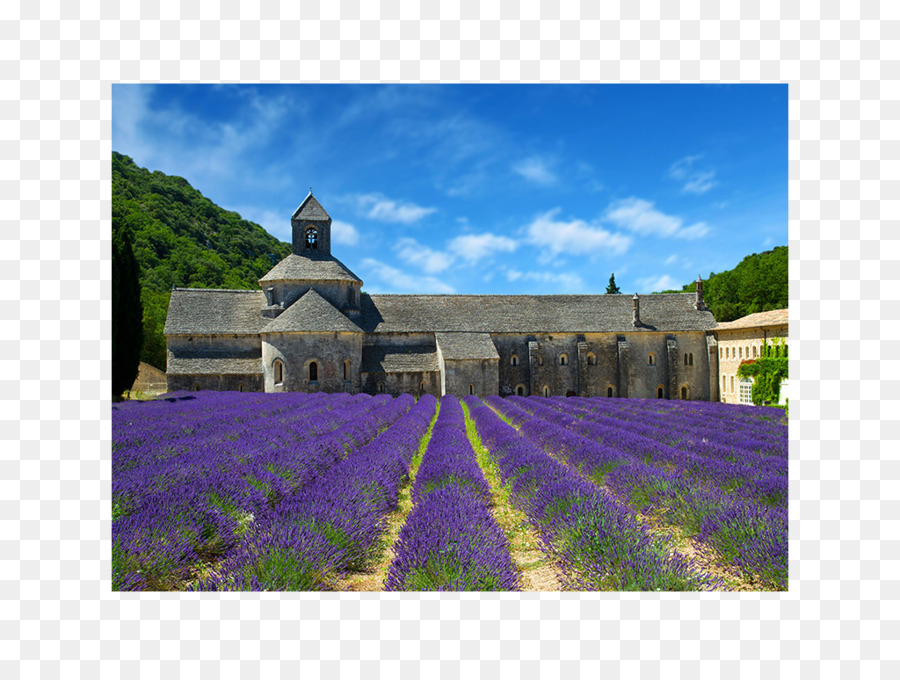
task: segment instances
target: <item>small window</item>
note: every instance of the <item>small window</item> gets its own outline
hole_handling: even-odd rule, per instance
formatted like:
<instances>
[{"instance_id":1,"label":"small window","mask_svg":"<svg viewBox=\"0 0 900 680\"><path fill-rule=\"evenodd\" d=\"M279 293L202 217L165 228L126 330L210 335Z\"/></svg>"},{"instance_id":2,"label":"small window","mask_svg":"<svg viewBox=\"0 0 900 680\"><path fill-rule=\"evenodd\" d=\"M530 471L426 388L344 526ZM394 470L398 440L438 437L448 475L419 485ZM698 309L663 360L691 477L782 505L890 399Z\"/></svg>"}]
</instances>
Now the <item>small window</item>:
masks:
<instances>
[{"instance_id":1,"label":"small window","mask_svg":"<svg viewBox=\"0 0 900 680\"><path fill-rule=\"evenodd\" d=\"M745 378L740 380L739 387L739 403L744 404L752 404L751 392L752 388L752 380Z\"/></svg>"},{"instance_id":2,"label":"small window","mask_svg":"<svg viewBox=\"0 0 900 680\"><path fill-rule=\"evenodd\" d=\"M517 355L513 354L510 359L510 365L515 367L519 365L519 359Z\"/></svg>"},{"instance_id":3,"label":"small window","mask_svg":"<svg viewBox=\"0 0 900 680\"><path fill-rule=\"evenodd\" d=\"M724 349L720 348L720 359L724 358Z\"/></svg>"},{"instance_id":4,"label":"small window","mask_svg":"<svg viewBox=\"0 0 900 680\"><path fill-rule=\"evenodd\" d=\"M730 392L734 393L734 376L731 376L730 379Z\"/></svg>"},{"instance_id":5,"label":"small window","mask_svg":"<svg viewBox=\"0 0 900 680\"><path fill-rule=\"evenodd\" d=\"M550 394L549 387L545 385L543 388L543 396L545 397L549 397Z\"/></svg>"},{"instance_id":6,"label":"small window","mask_svg":"<svg viewBox=\"0 0 900 680\"><path fill-rule=\"evenodd\" d=\"M379 382L377 386L377 389L378 393L384 393L385 391L385 386L384 382Z\"/></svg>"},{"instance_id":7,"label":"small window","mask_svg":"<svg viewBox=\"0 0 900 680\"><path fill-rule=\"evenodd\" d=\"M425 383L423 380L419 385L419 392L424 394L425 390Z\"/></svg>"},{"instance_id":8,"label":"small window","mask_svg":"<svg viewBox=\"0 0 900 680\"><path fill-rule=\"evenodd\" d=\"M757 347L755 346L753 346L753 357L754 359L757 358Z\"/></svg>"},{"instance_id":9,"label":"small window","mask_svg":"<svg viewBox=\"0 0 900 680\"><path fill-rule=\"evenodd\" d=\"M559 356L559 365L564 366L568 365L568 358L566 354L562 354L560 355Z\"/></svg>"},{"instance_id":10,"label":"small window","mask_svg":"<svg viewBox=\"0 0 900 680\"><path fill-rule=\"evenodd\" d=\"M692 353L689 353L688 356L688 364L689 366L693 366L693 357Z\"/></svg>"},{"instance_id":11,"label":"small window","mask_svg":"<svg viewBox=\"0 0 900 680\"><path fill-rule=\"evenodd\" d=\"M538 358L538 364L539 366L543 366L544 365L543 358L544 357L540 356Z\"/></svg>"},{"instance_id":12,"label":"small window","mask_svg":"<svg viewBox=\"0 0 900 680\"><path fill-rule=\"evenodd\" d=\"M587 362L589 366L593 366L596 365L596 356L592 353L588 353L587 358Z\"/></svg>"},{"instance_id":13,"label":"small window","mask_svg":"<svg viewBox=\"0 0 900 680\"><path fill-rule=\"evenodd\" d=\"M345 359L343 363L343 377L344 381L350 381L350 367L351 363L349 359Z\"/></svg>"},{"instance_id":14,"label":"small window","mask_svg":"<svg viewBox=\"0 0 900 680\"><path fill-rule=\"evenodd\" d=\"M524 384L520 384L515 387L515 392L517 396L525 396L526 388Z\"/></svg>"},{"instance_id":15,"label":"small window","mask_svg":"<svg viewBox=\"0 0 900 680\"><path fill-rule=\"evenodd\" d=\"M684 365L687 366L688 364L688 355L686 352L684 355Z\"/></svg>"},{"instance_id":16,"label":"small window","mask_svg":"<svg viewBox=\"0 0 900 680\"><path fill-rule=\"evenodd\" d=\"M727 385L726 384L726 376L723 375L722 378L722 391L723 393L726 392Z\"/></svg>"},{"instance_id":17,"label":"small window","mask_svg":"<svg viewBox=\"0 0 900 680\"><path fill-rule=\"evenodd\" d=\"M681 399L683 400L687 400L688 398L688 390L687 386L682 386L681 389Z\"/></svg>"},{"instance_id":18,"label":"small window","mask_svg":"<svg viewBox=\"0 0 900 680\"><path fill-rule=\"evenodd\" d=\"M663 386L658 386L657 391L657 398L661 400L664 396L664 390Z\"/></svg>"},{"instance_id":19,"label":"small window","mask_svg":"<svg viewBox=\"0 0 900 680\"><path fill-rule=\"evenodd\" d=\"M612 397L614 396L613 389L610 385L607 390L607 397Z\"/></svg>"},{"instance_id":20,"label":"small window","mask_svg":"<svg viewBox=\"0 0 900 680\"><path fill-rule=\"evenodd\" d=\"M239 392L243 392L244 390L244 388L243 383L239 383L238 388L239 386Z\"/></svg>"},{"instance_id":21,"label":"small window","mask_svg":"<svg viewBox=\"0 0 900 680\"><path fill-rule=\"evenodd\" d=\"M317 362L313 361L309 363L308 372L309 382L318 382L318 366Z\"/></svg>"},{"instance_id":22,"label":"small window","mask_svg":"<svg viewBox=\"0 0 900 680\"><path fill-rule=\"evenodd\" d=\"M309 249L317 249L317 236L318 238L317 230L311 227L306 230L305 234L306 238L306 247Z\"/></svg>"},{"instance_id":23,"label":"small window","mask_svg":"<svg viewBox=\"0 0 900 680\"><path fill-rule=\"evenodd\" d=\"M283 377L284 373L282 361L276 359L273 366L274 372L274 381L276 385L283 383Z\"/></svg>"},{"instance_id":24,"label":"small window","mask_svg":"<svg viewBox=\"0 0 900 680\"><path fill-rule=\"evenodd\" d=\"M743 358L743 348L739 347L738 350L738 356L739 358Z\"/></svg>"},{"instance_id":25,"label":"small window","mask_svg":"<svg viewBox=\"0 0 900 680\"><path fill-rule=\"evenodd\" d=\"M655 357L653 353L648 354L648 365L655 365Z\"/></svg>"},{"instance_id":26,"label":"small window","mask_svg":"<svg viewBox=\"0 0 900 680\"><path fill-rule=\"evenodd\" d=\"M193 390L195 391L199 391L200 389L200 385L195 383Z\"/></svg>"}]
</instances>

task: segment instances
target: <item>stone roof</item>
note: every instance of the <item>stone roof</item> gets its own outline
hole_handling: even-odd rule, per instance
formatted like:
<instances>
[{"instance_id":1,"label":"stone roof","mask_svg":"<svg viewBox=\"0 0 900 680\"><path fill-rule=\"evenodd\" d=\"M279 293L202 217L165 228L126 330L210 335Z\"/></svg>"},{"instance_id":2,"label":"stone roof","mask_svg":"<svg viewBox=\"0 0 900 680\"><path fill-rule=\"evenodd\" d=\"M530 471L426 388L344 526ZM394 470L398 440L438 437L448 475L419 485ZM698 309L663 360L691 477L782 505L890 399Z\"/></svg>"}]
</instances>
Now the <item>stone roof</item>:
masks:
<instances>
[{"instance_id":1,"label":"stone roof","mask_svg":"<svg viewBox=\"0 0 900 680\"><path fill-rule=\"evenodd\" d=\"M361 329L311 288L299 299L272 321L263 329L261 333L288 332L323 332L344 331L362 333Z\"/></svg>"},{"instance_id":2,"label":"stone roof","mask_svg":"<svg viewBox=\"0 0 900 680\"><path fill-rule=\"evenodd\" d=\"M261 356L258 352L236 351L173 350L170 355L166 372L171 375L245 375L250 374L259 375L263 374Z\"/></svg>"},{"instance_id":3,"label":"stone roof","mask_svg":"<svg viewBox=\"0 0 900 680\"><path fill-rule=\"evenodd\" d=\"M696 311L693 307L696 298L694 293L640 295L640 315L642 327L636 329L632 323L632 295L380 295L363 295L361 305L362 315L358 323L366 332L382 333L405 332L548 333L624 332L659 331L665 332L711 330L717 325L711 311Z\"/></svg>"},{"instance_id":4,"label":"stone roof","mask_svg":"<svg viewBox=\"0 0 900 680\"><path fill-rule=\"evenodd\" d=\"M487 333L440 332L435 334L435 338L444 360L489 359L499 359L499 355L493 342Z\"/></svg>"},{"instance_id":5,"label":"stone roof","mask_svg":"<svg viewBox=\"0 0 900 680\"><path fill-rule=\"evenodd\" d=\"M440 371L436 348L432 345L398 346L384 346L376 345L362 347L361 373L378 373L435 372Z\"/></svg>"},{"instance_id":6,"label":"stone roof","mask_svg":"<svg viewBox=\"0 0 900 680\"><path fill-rule=\"evenodd\" d=\"M780 326L788 324L788 309L780 309L751 314L730 322L723 322L716 325L715 330L734 330L761 327Z\"/></svg>"},{"instance_id":7,"label":"stone roof","mask_svg":"<svg viewBox=\"0 0 900 680\"><path fill-rule=\"evenodd\" d=\"M269 320L261 317L261 309L266 302L263 291L216 289L199 289L177 288L172 291L164 330L164 334L257 334Z\"/></svg>"},{"instance_id":8,"label":"stone roof","mask_svg":"<svg viewBox=\"0 0 900 680\"><path fill-rule=\"evenodd\" d=\"M331 218L318 201L310 192L291 217L291 221L329 221Z\"/></svg>"},{"instance_id":9,"label":"stone roof","mask_svg":"<svg viewBox=\"0 0 900 680\"><path fill-rule=\"evenodd\" d=\"M342 263L334 257L327 255L319 256L299 255L292 253L282 260L258 281L262 283L282 280L297 281L349 281L362 283L360 279L354 274Z\"/></svg>"}]
</instances>

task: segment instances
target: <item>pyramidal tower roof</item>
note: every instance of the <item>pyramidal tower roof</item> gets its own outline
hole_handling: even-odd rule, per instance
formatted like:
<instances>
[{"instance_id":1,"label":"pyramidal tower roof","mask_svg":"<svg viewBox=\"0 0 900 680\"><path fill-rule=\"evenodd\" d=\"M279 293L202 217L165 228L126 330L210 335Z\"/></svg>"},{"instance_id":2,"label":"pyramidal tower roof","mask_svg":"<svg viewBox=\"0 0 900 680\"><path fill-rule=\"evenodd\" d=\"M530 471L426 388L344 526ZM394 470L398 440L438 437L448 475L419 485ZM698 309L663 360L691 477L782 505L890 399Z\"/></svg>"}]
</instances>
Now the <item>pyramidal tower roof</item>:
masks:
<instances>
[{"instance_id":1,"label":"pyramidal tower roof","mask_svg":"<svg viewBox=\"0 0 900 680\"><path fill-rule=\"evenodd\" d=\"M293 214L290 221L330 221L331 218L315 197L310 190L310 192Z\"/></svg>"}]
</instances>

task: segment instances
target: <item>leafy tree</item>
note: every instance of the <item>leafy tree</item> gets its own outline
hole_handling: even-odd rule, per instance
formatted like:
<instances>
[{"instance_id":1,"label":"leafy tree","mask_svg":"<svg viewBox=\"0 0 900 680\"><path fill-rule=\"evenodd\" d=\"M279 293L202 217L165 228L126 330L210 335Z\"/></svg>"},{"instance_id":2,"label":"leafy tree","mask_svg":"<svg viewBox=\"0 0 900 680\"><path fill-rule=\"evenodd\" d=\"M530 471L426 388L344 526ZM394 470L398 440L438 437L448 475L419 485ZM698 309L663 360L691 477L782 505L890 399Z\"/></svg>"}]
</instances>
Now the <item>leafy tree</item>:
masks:
<instances>
[{"instance_id":1,"label":"leafy tree","mask_svg":"<svg viewBox=\"0 0 900 680\"><path fill-rule=\"evenodd\" d=\"M132 249L131 240L126 229L114 224L112 251L112 394L118 396L131 387L137 377L143 342L141 292L138 267Z\"/></svg>"},{"instance_id":2,"label":"leafy tree","mask_svg":"<svg viewBox=\"0 0 900 680\"><path fill-rule=\"evenodd\" d=\"M608 285L606 289L606 294L619 294L621 289L616 285L614 277L614 273L612 273L610 277Z\"/></svg>"},{"instance_id":3,"label":"leafy tree","mask_svg":"<svg viewBox=\"0 0 900 680\"><path fill-rule=\"evenodd\" d=\"M291 251L290 245L271 236L261 227L217 206L182 178L140 168L128 156L112 152L112 215L114 224L127 229L133 241L133 252L140 274L141 295L144 302L143 326L145 337L141 359L163 371L166 367L165 341L163 330L172 287L258 289L258 280Z\"/></svg>"},{"instance_id":4,"label":"leafy tree","mask_svg":"<svg viewBox=\"0 0 900 680\"><path fill-rule=\"evenodd\" d=\"M788 287L788 249L785 245L766 252L748 255L733 269L718 273L710 273L708 278L704 283L704 301L718 321L722 322L734 320L752 313L787 308L789 300ZM681 291L672 290L662 292L696 292L696 281L684 286Z\"/></svg>"}]
</instances>

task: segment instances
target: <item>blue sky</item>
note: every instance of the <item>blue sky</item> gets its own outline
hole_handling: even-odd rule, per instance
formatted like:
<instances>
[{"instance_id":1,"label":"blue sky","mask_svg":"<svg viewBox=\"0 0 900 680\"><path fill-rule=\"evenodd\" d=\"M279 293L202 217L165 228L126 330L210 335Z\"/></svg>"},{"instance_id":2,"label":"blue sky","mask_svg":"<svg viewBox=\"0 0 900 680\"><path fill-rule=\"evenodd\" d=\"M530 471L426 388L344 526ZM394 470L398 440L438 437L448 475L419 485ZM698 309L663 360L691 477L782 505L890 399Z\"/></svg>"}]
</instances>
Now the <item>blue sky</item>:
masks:
<instances>
[{"instance_id":1,"label":"blue sky","mask_svg":"<svg viewBox=\"0 0 900 680\"><path fill-rule=\"evenodd\" d=\"M612 272L623 293L647 293L683 285L707 274L733 268L745 255L788 243L788 89L783 85L116 85L112 94L112 147L145 168L183 177L215 203L261 225L277 238L290 242L290 216L311 188L334 221L332 252L364 280L364 291L376 293L603 293Z\"/></svg>"}]
</instances>

